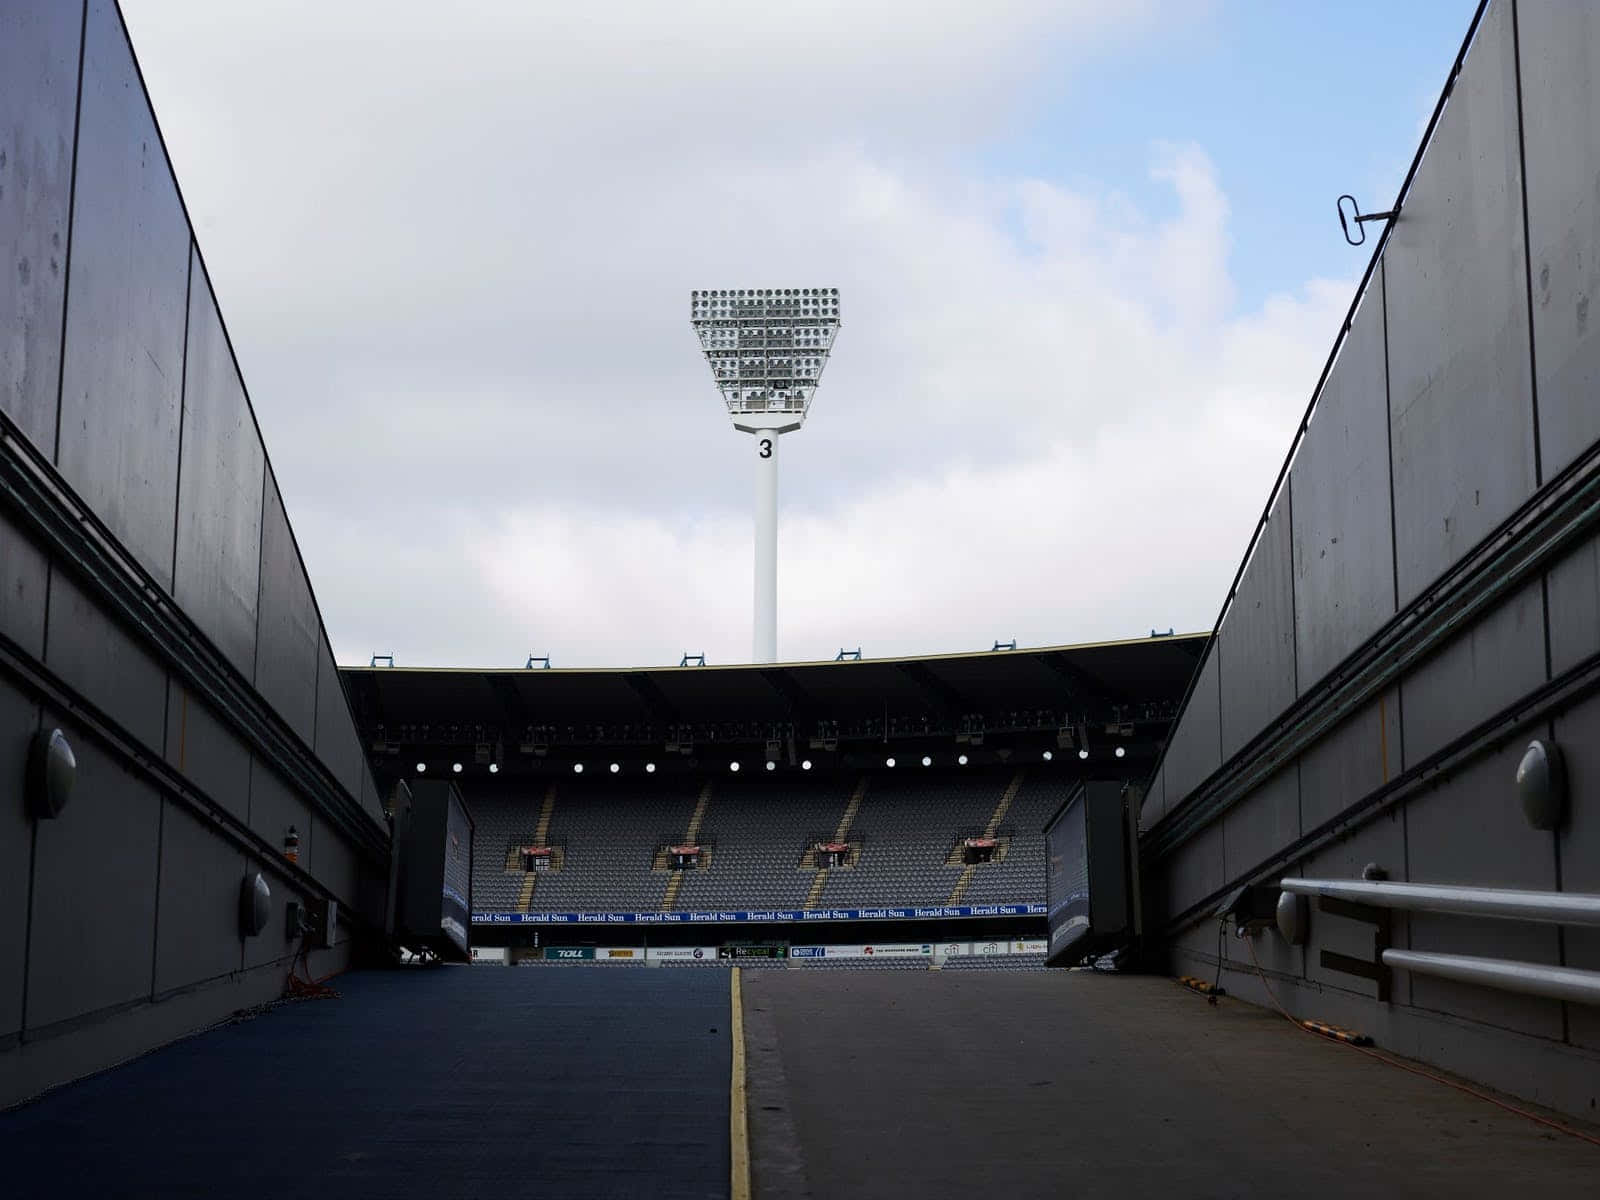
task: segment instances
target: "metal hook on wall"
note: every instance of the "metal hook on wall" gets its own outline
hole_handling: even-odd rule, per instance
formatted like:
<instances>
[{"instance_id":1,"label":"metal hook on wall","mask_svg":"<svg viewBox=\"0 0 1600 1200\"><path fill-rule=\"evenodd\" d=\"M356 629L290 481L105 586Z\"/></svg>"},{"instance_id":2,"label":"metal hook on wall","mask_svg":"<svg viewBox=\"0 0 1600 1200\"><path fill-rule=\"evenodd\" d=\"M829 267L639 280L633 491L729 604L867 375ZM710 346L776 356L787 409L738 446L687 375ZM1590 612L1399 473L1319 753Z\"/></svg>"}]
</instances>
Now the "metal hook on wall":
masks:
<instances>
[{"instance_id":1,"label":"metal hook on wall","mask_svg":"<svg viewBox=\"0 0 1600 1200\"><path fill-rule=\"evenodd\" d=\"M1390 220L1397 216L1399 210L1362 214L1353 196L1346 194L1339 196L1337 207L1340 223L1346 240L1352 247L1364 244L1366 237L1364 226L1366 222ZM1349 201L1350 217L1346 218L1345 201ZM1351 228L1352 221L1359 236L1353 238Z\"/></svg>"}]
</instances>

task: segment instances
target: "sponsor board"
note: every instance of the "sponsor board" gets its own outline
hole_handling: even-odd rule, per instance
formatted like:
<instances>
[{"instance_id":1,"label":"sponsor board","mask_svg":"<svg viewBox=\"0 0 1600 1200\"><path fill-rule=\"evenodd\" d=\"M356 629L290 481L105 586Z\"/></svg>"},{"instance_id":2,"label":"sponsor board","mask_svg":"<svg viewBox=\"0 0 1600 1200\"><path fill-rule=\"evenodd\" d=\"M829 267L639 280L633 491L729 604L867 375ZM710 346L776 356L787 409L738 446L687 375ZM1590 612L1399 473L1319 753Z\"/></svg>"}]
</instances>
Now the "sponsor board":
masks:
<instances>
[{"instance_id":1,"label":"sponsor board","mask_svg":"<svg viewBox=\"0 0 1600 1200\"><path fill-rule=\"evenodd\" d=\"M782 959L788 957L788 948L786 944L778 943L765 943L763 944L741 944L720 946L717 951L717 957L724 959Z\"/></svg>"},{"instance_id":2,"label":"sponsor board","mask_svg":"<svg viewBox=\"0 0 1600 1200\"><path fill-rule=\"evenodd\" d=\"M646 961L669 962L684 962L714 960L717 956L716 947L652 947L645 950Z\"/></svg>"},{"instance_id":3,"label":"sponsor board","mask_svg":"<svg viewBox=\"0 0 1600 1200\"><path fill-rule=\"evenodd\" d=\"M597 950L593 947L557 947L549 946L544 948L543 956L548 961L576 961L595 960Z\"/></svg>"},{"instance_id":4,"label":"sponsor board","mask_svg":"<svg viewBox=\"0 0 1600 1200\"><path fill-rule=\"evenodd\" d=\"M989 956L1004 955L1010 953L1010 943L1002 940L989 940L991 941L977 942L973 943L972 953L977 956Z\"/></svg>"},{"instance_id":5,"label":"sponsor board","mask_svg":"<svg viewBox=\"0 0 1600 1200\"><path fill-rule=\"evenodd\" d=\"M596 951L596 959L617 960L643 959L644 955L642 948L608 948Z\"/></svg>"},{"instance_id":6,"label":"sponsor board","mask_svg":"<svg viewBox=\"0 0 1600 1200\"><path fill-rule=\"evenodd\" d=\"M826 956L827 948L822 946L791 946L789 954L790 959L821 958Z\"/></svg>"},{"instance_id":7,"label":"sponsor board","mask_svg":"<svg viewBox=\"0 0 1600 1200\"><path fill-rule=\"evenodd\" d=\"M868 920L935 919L1004 916L1041 916L1046 914L1046 905L1037 903L806 910L733 910L677 912L537 912L533 913L484 911L471 914L471 923L480 925L705 924L820 922Z\"/></svg>"},{"instance_id":8,"label":"sponsor board","mask_svg":"<svg viewBox=\"0 0 1600 1200\"><path fill-rule=\"evenodd\" d=\"M863 956L879 958L887 957L932 956L932 944L892 944L883 944L863 945L862 950Z\"/></svg>"},{"instance_id":9,"label":"sponsor board","mask_svg":"<svg viewBox=\"0 0 1600 1200\"><path fill-rule=\"evenodd\" d=\"M508 962L508 948L503 946L495 947L488 947L472 946L471 951L471 961L475 963L487 963L504 964Z\"/></svg>"},{"instance_id":10,"label":"sponsor board","mask_svg":"<svg viewBox=\"0 0 1600 1200\"><path fill-rule=\"evenodd\" d=\"M1011 954L1045 954L1048 950L1048 943L1044 938L1035 940L1020 940L1011 942Z\"/></svg>"}]
</instances>

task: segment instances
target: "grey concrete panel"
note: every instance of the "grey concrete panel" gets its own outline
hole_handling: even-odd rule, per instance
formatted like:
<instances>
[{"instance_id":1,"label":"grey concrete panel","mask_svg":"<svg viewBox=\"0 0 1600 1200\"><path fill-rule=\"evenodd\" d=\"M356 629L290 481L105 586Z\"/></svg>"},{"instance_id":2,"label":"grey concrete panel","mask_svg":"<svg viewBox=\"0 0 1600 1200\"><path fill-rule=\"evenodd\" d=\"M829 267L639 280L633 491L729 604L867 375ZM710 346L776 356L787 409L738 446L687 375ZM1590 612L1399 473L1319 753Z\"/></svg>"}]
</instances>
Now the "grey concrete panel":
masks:
<instances>
[{"instance_id":1,"label":"grey concrete panel","mask_svg":"<svg viewBox=\"0 0 1600 1200\"><path fill-rule=\"evenodd\" d=\"M52 579L48 617L46 661L63 679L159 755L163 747L167 678L159 663L94 604L65 573L57 571Z\"/></svg>"},{"instance_id":2,"label":"grey concrete panel","mask_svg":"<svg viewBox=\"0 0 1600 1200\"><path fill-rule=\"evenodd\" d=\"M1294 873L1310 878L1359 879L1366 864L1374 863L1386 869L1393 880L1405 879L1405 832L1403 818L1398 811L1391 811L1358 828L1350 835L1307 858ZM1305 959L1307 977L1333 987L1367 996L1376 996L1374 983L1321 966L1321 953L1325 950L1371 961L1374 949L1374 926L1320 911L1315 901L1311 901L1309 934ZM1397 917L1395 945L1406 946L1404 915Z\"/></svg>"},{"instance_id":3,"label":"grey concrete panel","mask_svg":"<svg viewBox=\"0 0 1600 1200\"><path fill-rule=\"evenodd\" d=\"M1477 762L1406 805L1409 877L1413 882L1554 890L1556 855L1552 837L1527 825L1512 784L1523 747L1519 740ZM1413 949L1545 963L1558 963L1557 931L1553 927L1428 913L1413 913L1410 922ZM1562 1037L1562 1007L1555 1002L1419 976L1410 981L1412 1004L1544 1037Z\"/></svg>"},{"instance_id":4,"label":"grey concrete panel","mask_svg":"<svg viewBox=\"0 0 1600 1200\"><path fill-rule=\"evenodd\" d=\"M1600 291L1600 124L1593 118L1600 109L1600 12L1588 5L1546 0L1518 5L1528 237L1532 273L1534 342L1537 352L1537 386L1542 473L1549 480L1600 436L1600 407L1594 400L1600 385L1600 311L1590 318L1590 302Z\"/></svg>"},{"instance_id":5,"label":"grey concrete panel","mask_svg":"<svg viewBox=\"0 0 1600 1200\"><path fill-rule=\"evenodd\" d=\"M268 473L263 514L259 617L255 662L255 680L258 691L310 747L315 739L315 712L320 628L312 593L294 543L276 482Z\"/></svg>"},{"instance_id":6,"label":"grey concrete panel","mask_svg":"<svg viewBox=\"0 0 1600 1200\"><path fill-rule=\"evenodd\" d=\"M37 824L25 1028L35 1029L150 994L156 910L158 839L161 799L155 790L129 774L60 716L47 713L45 719L65 729L73 744L79 770L71 802L57 818Z\"/></svg>"},{"instance_id":7,"label":"grey concrete panel","mask_svg":"<svg viewBox=\"0 0 1600 1200\"><path fill-rule=\"evenodd\" d=\"M1385 250L1395 521L1401 606L1418 595L1530 495L1534 485L1534 440L1511 5L1489 7Z\"/></svg>"},{"instance_id":8,"label":"grey concrete panel","mask_svg":"<svg viewBox=\"0 0 1600 1200\"><path fill-rule=\"evenodd\" d=\"M1338 359L1325 384L1292 470L1295 623L1299 689L1303 694L1394 615L1394 564L1389 471L1389 440L1381 265L1355 316Z\"/></svg>"},{"instance_id":9,"label":"grey concrete panel","mask_svg":"<svg viewBox=\"0 0 1600 1200\"><path fill-rule=\"evenodd\" d=\"M40 658L43 653L48 570L46 558L5 515L0 514L0 634L12 639L28 653Z\"/></svg>"},{"instance_id":10,"label":"grey concrete panel","mask_svg":"<svg viewBox=\"0 0 1600 1200\"><path fill-rule=\"evenodd\" d=\"M157 994L240 970L242 949L238 925L240 885L247 860L242 852L220 836L214 826L191 815L185 806L167 799L162 829L159 920L156 947L154 989Z\"/></svg>"},{"instance_id":11,"label":"grey concrete panel","mask_svg":"<svg viewBox=\"0 0 1600 1200\"><path fill-rule=\"evenodd\" d=\"M315 750L319 758L353 797L360 797L361 777L365 762L348 703L329 643L324 636L320 644L317 683L317 708Z\"/></svg>"},{"instance_id":12,"label":"grey concrete panel","mask_svg":"<svg viewBox=\"0 0 1600 1200\"><path fill-rule=\"evenodd\" d=\"M251 776L251 753L205 704L175 681L169 685L167 719L166 760L176 767L210 798L241 820L248 819Z\"/></svg>"},{"instance_id":13,"label":"grey concrete panel","mask_svg":"<svg viewBox=\"0 0 1600 1200\"><path fill-rule=\"evenodd\" d=\"M1212 648L1188 703L1176 722L1164 763L1167 807L1169 812L1180 804L1195 787L1220 766L1218 663L1218 647Z\"/></svg>"},{"instance_id":14,"label":"grey concrete panel","mask_svg":"<svg viewBox=\"0 0 1600 1200\"><path fill-rule=\"evenodd\" d=\"M82 20L80 7L57 0L10 0L0 11L0 407L48 457L54 457L62 311L65 296L73 134L76 115L78 62Z\"/></svg>"},{"instance_id":15,"label":"grey concrete panel","mask_svg":"<svg viewBox=\"0 0 1600 1200\"><path fill-rule=\"evenodd\" d=\"M1403 769L1398 693L1392 689L1332 730L1300 758L1300 791L1303 832L1310 832L1341 814L1354 803L1382 785Z\"/></svg>"},{"instance_id":16,"label":"grey concrete panel","mask_svg":"<svg viewBox=\"0 0 1600 1200\"><path fill-rule=\"evenodd\" d=\"M281 848L288 829L292 824L300 836L299 863L303 868L314 870L315 850L310 808L293 790L258 759L252 762L249 823L251 828L275 850Z\"/></svg>"},{"instance_id":17,"label":"grey concrete panel","mask_svg":"<svg viewBox=\"0 0 1600 1200\"><path fill-rule=\"evenodd\" d=\"M1545 681L1542 586L1535 580L1404 678L1401 685L1405 760L1407 767L1421 761L1475 725Z\"/></svg>"},{"instance_id":18,"label":"grey concrete panel","mask_svg":"<svg viewBox=\"0 0 1600 1200\"><path fill-rule=\"evenodd\" d=\"M1176 915L1204 897L1221 888L1225 881L1223 832L1220 823L1214 823L1192 838L1172 854L1161 866L1165 878L1166 916Z\"/></svg>"},{"instance_id":19,"label":"grey concrete panel","mask_svg":"<svg viewBox=\"0 0 1600 1200\"><path fill-rule=\"evenodd\" d=\"M30 741L38 727L39 711L31 701L5 683L0 683L0 780L6 781L4 792L8 800L0 807L0 912L9 915L0 925L0 1038L21 1028L26 924L21 916L27 909L33 849L33 824L16 783L24 777Z\"/></svg>"},{"instance_id":20,"label":"grey concrete panel","mask_svg":"<svg viewBox=\"0 0 1600 1200\"><path fill-rule=\"evenodd\" d=\"M356 902L359 868L355 854L324 821L313 815L313 839L316 851L313 873L318 881L332 890L347 908Z\"/></svg>"},{"instance_id":21,"label":"grey concrete panel","mask_svg":"<svg viewBox=\"0 0 1600 1200\"><path fill-rule=\"evenodd\" d=\"M253 677L265 459L240 378L209 286L196 253L190 290L188 346L184 368L183 424L174 587L174 597L247 679Z\"/></svg>"},{"instance_id":22,"label":"grey concrete panel","mask_svg":"<svg viewBox=\"0 0 1600 1200\"><path fill-rule=\"evenodd\" d=\"M1562 890L1600 895L1600 695L1571 709L1554 723L1554 739L1564 752L1569 782L1568 814L1557 840ZM1600 928L1567 927L1564 932L1565 963L1571 967L1600 971ZM1569 1040L1594 1050L1600 1050L1600 1008L1572 1005L1568 1006Z\"/></svg>"},{"instance_id":23,"label":"grey concrete panel","mask_svg":"<svg viewBox=\"0 0 1600 1200\"><path fill-rule=\"evenodd\" d=\"M1246 568L1219 634L1221 673L1220 725L1223 760L1229 759L1293 702L1296 695L1291 530L1292 498L1280 496Z\"/></svg>"},{"instance_id":24,"label":"grey concrete panel","mask_svg":"<svg viewBox=\"0 0 1600 1200\"><path fill-rule=\"evenodd\" d=\"M1555 565L1547 574L1549 637L1552 674L1559 675L1590 655L1600 651L1600 535L1589 539Z\"/></svg>"},{"instance_id":25,"label":"grey concrete panel","mask_svg":"<svg viewBox=\"0 0 1600 1200\"><path fill-rule=\"evenodd\" d=\"M71 485L158 581L171 586L190 233L116 7L108 0L90 3L85 48L57 465Z\"/></svg>"},{"instance_id":26,"label":"grey concrete panel","mask_svg":"<svg viewBox=\"0 0 1600 1200\"><path fill-rule=\"evenodd\" d=\"M1300 805L1298 768L1291 764L1232 807L1223 817L1224 855L1230 882L1238 879L1300 836Z\"/></svg>"}]
</instances>

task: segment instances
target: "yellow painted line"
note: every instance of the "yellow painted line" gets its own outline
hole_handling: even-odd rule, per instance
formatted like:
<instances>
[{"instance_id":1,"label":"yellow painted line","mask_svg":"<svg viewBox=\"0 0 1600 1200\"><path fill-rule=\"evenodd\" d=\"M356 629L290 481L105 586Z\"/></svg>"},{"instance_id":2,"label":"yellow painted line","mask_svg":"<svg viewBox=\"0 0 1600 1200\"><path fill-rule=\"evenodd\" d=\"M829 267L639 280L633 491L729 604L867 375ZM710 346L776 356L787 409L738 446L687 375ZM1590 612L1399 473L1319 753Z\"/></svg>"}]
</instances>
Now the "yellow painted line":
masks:
<instances>
[{"instance_id":1,"label":"yellow painted line","mask_svg":"<svg viewBox=\"0 0 1600 1200\"><path fill-rule=\"evenodd\" d=\"M745 1046L740 968L734 966L731 970L732 1061L730 1097L730 1138L731 1162L730 1200L750 1200L751 1192L745 1060Z\"/></svg>"}]
</instances>

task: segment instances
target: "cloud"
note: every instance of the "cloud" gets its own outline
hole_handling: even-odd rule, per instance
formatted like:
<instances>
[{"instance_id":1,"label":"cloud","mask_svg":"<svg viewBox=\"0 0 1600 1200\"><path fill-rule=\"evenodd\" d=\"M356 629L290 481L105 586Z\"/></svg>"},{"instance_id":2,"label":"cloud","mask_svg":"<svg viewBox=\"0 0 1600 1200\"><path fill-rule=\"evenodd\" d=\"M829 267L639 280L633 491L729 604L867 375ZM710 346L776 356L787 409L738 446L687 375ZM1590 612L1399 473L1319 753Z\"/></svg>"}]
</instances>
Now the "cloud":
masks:
<instances>
[{"instance_id":1,"label":"cloud","mask_svg":"<svg viewBox=\"0 0 1600 1200\"><path fill-rule=\"evenodd\" d=\"M826 657L847 641L871 654L969 649L998 636L1049 643L1209 625L1347 301L1350 282L1314 283L1240 314L1229 275L1228 196L1202 146L1152 145L1149 176L1171 196L1162 216L1139 210L1112 185L994 176L975 153L1088 55L1118 53L1171 6L1040 3L735 6L695 3L569 7L469 4L440 27L433 5L345 5L164 6L130 1L125 8L335 647L342 662L390 651L403 663L511 664L549 650L561 665L652 663L703 648L714 662L747 658L750 603L749 439L729 429L687 323L687 292L696 286L837 285L845 323L807 428L784 443L779 652Z\"/></svg>"}]
</instances>

